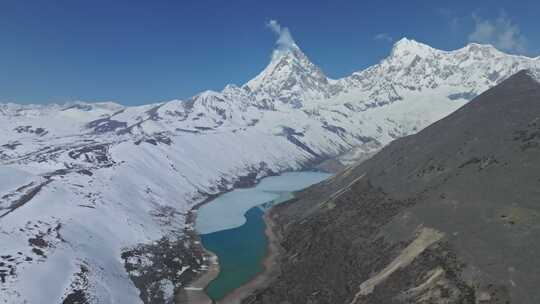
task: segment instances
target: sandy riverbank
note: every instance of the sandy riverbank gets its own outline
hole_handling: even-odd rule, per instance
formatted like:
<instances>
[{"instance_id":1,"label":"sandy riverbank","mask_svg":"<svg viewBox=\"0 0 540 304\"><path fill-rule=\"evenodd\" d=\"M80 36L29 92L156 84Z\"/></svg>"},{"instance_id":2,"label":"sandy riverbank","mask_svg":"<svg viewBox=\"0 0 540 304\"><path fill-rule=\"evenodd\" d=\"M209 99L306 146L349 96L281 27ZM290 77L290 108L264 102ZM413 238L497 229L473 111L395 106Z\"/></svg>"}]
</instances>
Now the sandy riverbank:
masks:
<instances>
[{"instance_id":1,"label":"sandy riverbank","mask_svg":"<svg viewBox=\"0 0 540 304\"><path fill-rule=\"evenodd\" d=\"M267 237L268 241L267 253L263 261L264 271L257 275L248 282L228 294L225 298L218 302L218 304L239 304L244 299L250 295L256 290L267 286L271 280L275 278L279 275L280 271L278 260L281 250L278 237L276 234L277 229L273 220L273 214L272 210L270 210L264 214L263 218L266 225L265 233Z\"/></svg>"},{"instance_id":2,"label":"sandy riverbank","mask_svg":"<svg viewBox=\"0 0 540 304\"><path fill-rule=\"evenodd\" d=\"M206 267L201 269L200 274L191 282L177 292L174 297L174 302L177 304L215 304L208 296L204 290L208 284L218 276L219 272L219 266L218 257L213 253L205 249L202 245L200 237L193 227L194 227L197 216L198 209L203 205L215 199L218 195L210 196L202 202L196 205L190 210L186 222L186 226L190 228L185 230L186 235L190 237L198 248L203 251L203 256L206 261Z\"/></svg>"},{"instance_id":3,"label":"sandy riverbank","mask_svg":"<svg viewBox=\"0 0 540 304\"><path fill-rule=\"evenodd\" d=\"M276 232L275 222L272 219L273 213L271 209L262 216L266 226L265 233L268 240L267 251L266 255L262 262L265 270L252 279L229 294L217 304L238 304L257 289L265 287L274 278L278 276L280 272L278 260L281 249ZM206 250L206 256L210 265L203 270L198 278L182 289L175 295L175 303L180 304L215 304L213 300L209 298L205 291L207 285L219 275L219 265L217 256L211 252Z\"/></svg>"},{"instance_id":4,"label":"sandy riverbank","mask_svg":"<svg viewBox=\"0 0 540 304\"><path fill-rule=\"evenodd\" d=\"M203 247L200 237L194 228L197 217L197 213L200 207L210 202L220 195L236 189L234 187L232 189L216 194L210 196L200 203L196 205L190 210L186 221L186 225L191 228L185 230L186 235L190 236L196 245L200 250L204 251L204 256L207 262L207 267L203 268L197 278L176 292L174 299L175 304L215 304L215 302L206 294L205 289L219 274L220 269L218 257L213 253ZM255 180L250 184L245 183L238 188L245 188L257 184L260 180Z\"/></svg>"},{"instance_id":5,"label":"sandy riverbank","mask_svg":"<svg viewBox=\"0 0 540 304\"><path fill-rule=\"evenodd\" d=\"M206 269L202 269L201 274L192 282L183 288L176 294L175 298L175 302L179 304L212 304L214 303L208 296L204 290L208 284L218 276L219 272L219 265L217 256L211 252L206 250L205 252L205 256L208 262L208 265Z\"/></svg>"}]
</instances>

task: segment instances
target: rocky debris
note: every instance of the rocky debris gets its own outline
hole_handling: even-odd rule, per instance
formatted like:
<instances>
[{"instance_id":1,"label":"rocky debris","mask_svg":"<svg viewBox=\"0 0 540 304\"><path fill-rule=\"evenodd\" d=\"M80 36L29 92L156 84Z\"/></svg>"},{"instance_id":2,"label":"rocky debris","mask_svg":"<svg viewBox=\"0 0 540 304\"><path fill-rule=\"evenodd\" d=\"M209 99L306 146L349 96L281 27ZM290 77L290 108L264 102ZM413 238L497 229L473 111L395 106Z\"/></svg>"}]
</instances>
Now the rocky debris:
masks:
<instances>
[{"instance_id":1,"label":"rocky debris","mask_svg":"<svg viewBox=\"0 0 540 304\"><path fill-rule=\"evenodd\" d=\"M61 235L61 223L55 223L55 219L51 219L50 223L39 220L35 222L29 221L25 223L23 227L18 230L28 237L28 247L24 250L9 252L4 252L0 253L0 291L5 292L13 292L5 286L1 284L10 281L17 280L17 270L19 266L34 263L42 263L46 261L49 252L53 251L56 247L65 242ZM0 233L7 233L7 232L0 229Z\"/></svg>"},{"instance_id":2,"label":"rocky debris","mask_svg":"<svg viewBox=\"0 0 540 304\"><path fill-rule=\"evenodd\" d=\"M209 131L214 129L215 128L203 126L195 126L194 128L200 131Z\"/></svg>"},{"instance_id":3,"label":"rocky debris","mask_svg":"<svg viewBox=\"0 0 540 304\"><path fill-rule=\"evenodd\" d=\"M201 268L204 264L204 251L186 236L175 239L163 238L151 244L142 244L133 248L124 250L121 256L124 262L127 271L131 279L135 285L140 291L140 297L144 303L169 303L173 298L178 289L195 278Z\"/></svg>"},{"instance_id":4,"label":"rocky debris","mask_svg":"<svg viewBox=\"0 0 540 304\"><path fill-rule=\"evenodd\" d=\"M197 130L193 130L181 128L177 128L174 130L181 132L189 133L193 134L197 134L201 132Z\"/></svg>"},{"instance_id":5,"label":"rocky debris","mask_svg":"<svg viewBox=\"0 0 540 304\"><path fill-rule=\"evenodd\" d=\"M258 165L254 165L244 168L247 173L241 174L235 177L232 181L227 179L223 177L219 180L212 186L208 189L211 193L202 192L199 194L203 197L207 197L208 199L212 199L216 197L219 193L223 193L229 191L234 188L248 188L252 187L257 184L259 180L263 177L277 175L278 173L269 168L268 164L264 162L260 162Z\"/></svg>"},{"instance_id":6,"label":"rocky debris","mask_svg":"<svg viewBox=\"0 0 540 304\"><path fill-rule=\"evenodd\" d=\"M144 142L144 143L148 143L155 146L159 144L171 145L172 141L170 137L163 133L155 133L151 136L147 136L134 142L135 145L139 145Z\"/></svg>"},{"instance_id":7,"label":"rocky debris","mask_svg":"<svg viewBox=\"0 0 540 304\"><path fill-rule=\"evenodd\" d=\"M0 147L6 148L11 150L15 150L18 146L22 145L21 143L17 141L14 141L6 144L4 144Z\"/></svg>"},{"instance_id":8,"label":"rocky debris","mask_svg":"<svg viewBox=\"0 0 540 304\"><path fill-rule=\"evenodd\" d=\"M127 127L127 123L125 122L119 121L112 119L109 117L105 118L103 118L89 122L86 126L86 128L91 129L96 133L100 134L101 133L114 132L118 129L122 129Z\"/></svg>"},{"instance_id":9,"label":"rocky debris","mask_svg":"<svg viewBox=\"0 0 540 304\"><path fill-rule=\"evenodd\" d=\"M15 190L14 192L6 194L0 199L0 219L5 216L26 204L36 195L41 191L41 189L52 181L51 179L47 179L41 182L37 183L33 182L27 185L21 187Z\"/></svg>"},{"instance_id":10,"label":"rocky debris","mask_svg":"<svg viewBox=\"0 0 540 304\"><path fill-rule=\"evenodd\" d=\"M106 144L97 144L95 145L90 145L80 148L69 151L68 155L73 159L77 160L81 158L86 162L91 163L109 163L111 162L110 158L108 154L108 150L109 146Z\"/></svg>"},{"instance_id":11,"label":"rocky debris","mask_svg":"<svg viewBox=\"0 0 540 304\"><path fill-rule=\"evenodd\" d=\"M26 133L33 134L37 135L42 136L46 135L48 133L44 128L40 127L35 128L29 125L24 125L26 126L19 126L13 129L18 133Z\"/></svg>"},{"instance_id":12,"label":"rocky debris","mask_svg":"<svg viewBox=\"0 0 540 304\"><path fill-rule=\"evenodd\" d=\"M284 137L289 141L314 157L318 159L322 158L323 156L316 152L307 145L300 140L299 136L300 138L304 136L304 132L299 132L292 128L288 127L282 126L282 131L279 135Z\"/></svg>"},{"instance_id":13,"label":"rocky debris","mask_svg":"<svg viewBox=\"0 0 540 304\"><path fill-rule=\"evenodd\" d=\"M252 187L257 184L261 176L272 176L278 174L272 171L265 162L260 162L258 166L252 166L249 170L250 172L245 175L238 176L231 187L235 188L247 188Z\"/></svg>"},{"instance_id":14,"label":"rocky debris","mask_svg":"<svg viewBox=\"0 0 540 304\"><path fill-rule=\"evenodd\" d=\"M88 290L90 286L89 279L88 280L89 271L88 266L84 263L80 263L80 271L74 274L69 288L67 292L66 291L61 304L83 304L92 303L93 297L89 294Z\"/></svg>"},{"instance_id":15,"label":"rocky debris","mask_svg":"<svg viewBox=\"0 0 540 304\"><path fill-rule=\"evenodd\" d=\"M471 100L475 98L478 94L477 94L473 92L459 92L461 93L457 93L451 94L447 97L451 100L457 100L462 99Z\"/></svg>"}]
</instances>

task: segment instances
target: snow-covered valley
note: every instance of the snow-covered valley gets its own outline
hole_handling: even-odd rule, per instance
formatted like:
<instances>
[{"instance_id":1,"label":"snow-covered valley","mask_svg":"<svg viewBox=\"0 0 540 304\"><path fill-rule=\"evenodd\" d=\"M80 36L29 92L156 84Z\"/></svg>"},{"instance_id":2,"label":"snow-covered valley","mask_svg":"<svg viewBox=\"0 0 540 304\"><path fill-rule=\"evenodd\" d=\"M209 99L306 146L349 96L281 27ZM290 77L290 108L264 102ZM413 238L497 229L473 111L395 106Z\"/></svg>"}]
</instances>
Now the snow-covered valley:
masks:
<instances>
[{"instance_id":1,"label":"snow-covered valley","mask_svg":"<svg viewBox=\"0 0 540 304\"><path fill-rule=\"evenodd\" d=\"M192 208L214 195L235 187L248 185L267 175L309 167L323 160L354 150L354 154L372 153L395 139L414 133L452 112L477 95L525 67L539 74L540 58L506 55L487 45L470 44L456 51L441 51L408 39L403 39L396 43L390 56L374 66L341 79L330 79L294 45L278 46L266 70L243 86L228 85L222 92L206 91L188 100L178 100L128 108L114 103L92 103L76 102L66 105L36 105L0 104L0 303L57 303L79 297L94 303L138 303L171 298L174 290L195 275L204 261L186 232L193 229L186 221ZM167 264L156 255L167 256Z\"/></svg>"}]
</instances>

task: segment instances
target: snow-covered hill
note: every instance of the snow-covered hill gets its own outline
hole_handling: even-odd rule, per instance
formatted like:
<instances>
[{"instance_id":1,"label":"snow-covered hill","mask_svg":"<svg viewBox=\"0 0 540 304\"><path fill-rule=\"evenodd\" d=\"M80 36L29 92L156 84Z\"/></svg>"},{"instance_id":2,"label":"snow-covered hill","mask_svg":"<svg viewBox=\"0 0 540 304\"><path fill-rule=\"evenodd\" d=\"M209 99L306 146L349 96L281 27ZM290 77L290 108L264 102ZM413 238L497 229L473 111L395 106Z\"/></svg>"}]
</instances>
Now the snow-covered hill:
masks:
<instances>
[{"instance_id":1,"label":"snow-covered hill","mask_svg":"<svg viewBox=\"0 0 540 304\"><path fill-rule=\"evenodd\" d=\"M38 106L10 104L0 104L0 268L0 303L54 303L81 298L100 303L137 303L144 299L167 298L204 263L189 236L190 226L185 224L191 208L212 195L272 173L298 169L354 149L351 155L373 152L394 139L414 133L455 110L480 93L522 69L540 74L540 59L503 54L490 46L473 44L454 51L441 51L408 39L403 39L396 43L390 56L374 66L341 79L330 79L294 44L275 51L269 65L257 76L242 86L228 85L222 92L206 91L186 101L177 100L135 107L127 107L113 103L83 103ZM143 288L140 296L136 286Z\"/></svg>"}]
</instances>

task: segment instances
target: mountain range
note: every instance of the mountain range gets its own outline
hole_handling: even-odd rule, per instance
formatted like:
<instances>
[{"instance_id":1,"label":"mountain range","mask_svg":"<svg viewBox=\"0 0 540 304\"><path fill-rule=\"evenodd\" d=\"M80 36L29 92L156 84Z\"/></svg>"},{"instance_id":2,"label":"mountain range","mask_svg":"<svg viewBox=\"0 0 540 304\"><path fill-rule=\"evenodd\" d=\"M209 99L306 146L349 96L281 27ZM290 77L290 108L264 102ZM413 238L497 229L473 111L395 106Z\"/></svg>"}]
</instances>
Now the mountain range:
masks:
<instances>
[{"instance_id":1,"label":"mountain range","mask_svg":"<svg viewBox=\"0 0 540 304\"><path fill-rule=\"evenodd\" d=\"M329 79L295 44L274 51L269 64L260 74L242 86L228 85L221 92L205 91L187 100L176 100L129 108L112 102L39 105L0 104L0 280L0 303L52 303L88 299L107 303L122 302L137 303L171 298L173 291L196 274L205 262L191 235L192 208L219 193L252 183L267 175L309 167L336 157L341 166L345 166L374 153L394 140L413 134L453 112L486 90L495 86L524 68L536 75L540 74L540 59L505 54L488 45L470 44L455 51L444 51L404 38L395 44L390 55L377 64L342 79Z\"/></svg>"}]
</instances>

